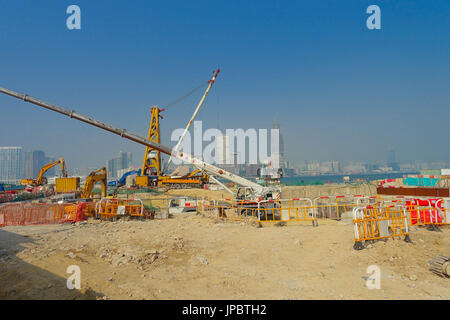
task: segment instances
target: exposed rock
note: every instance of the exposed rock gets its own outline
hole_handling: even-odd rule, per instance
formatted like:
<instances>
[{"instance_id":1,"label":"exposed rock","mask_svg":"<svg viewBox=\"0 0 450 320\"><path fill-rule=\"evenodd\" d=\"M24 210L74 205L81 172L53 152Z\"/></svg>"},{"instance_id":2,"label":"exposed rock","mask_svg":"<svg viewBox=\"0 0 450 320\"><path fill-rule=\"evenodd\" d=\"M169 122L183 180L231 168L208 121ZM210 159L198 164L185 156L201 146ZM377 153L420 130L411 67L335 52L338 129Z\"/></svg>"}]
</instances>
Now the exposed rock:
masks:
<instances>
[{"instance_id":1,"label":"exposed rock","mask_svg":"<svg viewBox=\"0 0 450 320\"><path fill-rule=\"evenodd\" d=\"M206 265L210 264L209 263L207 259L203 257L197 257L197 261L198 260L202 263Z\"/></svg>"}]
</instances>

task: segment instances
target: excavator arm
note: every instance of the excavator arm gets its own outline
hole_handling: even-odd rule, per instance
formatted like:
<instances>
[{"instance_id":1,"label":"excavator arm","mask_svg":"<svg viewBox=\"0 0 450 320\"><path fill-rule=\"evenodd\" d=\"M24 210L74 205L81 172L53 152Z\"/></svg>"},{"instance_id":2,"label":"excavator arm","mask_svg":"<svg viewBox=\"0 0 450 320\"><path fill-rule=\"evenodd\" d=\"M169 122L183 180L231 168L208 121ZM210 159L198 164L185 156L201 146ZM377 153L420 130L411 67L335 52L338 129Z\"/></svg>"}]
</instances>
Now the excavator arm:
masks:
<instances>
[{"instance_id":1,"label":"excavator arm","mask_svg":"<svg viewBox=\"0 0 450 320\"><path fill-rule=\"evenodd\" d=\"M42 185L46 183L46 180L44 176L47 171L53 167L59 164L61 165L62 176L67 178L67 173L65 163L65 161L61 156L57 161L51 162L43 166L40 170L38 176L36 180L32 179L25 179L21 180L21 184L26 185L30 184L33 185Z\"/></svg>"},{"instance_id":2,"label":"excavator arm","mask_svg":"<svg viewBox=\"0 0 450 320\"><path fill-rule=\"evenodd\" d=\"M101 182L102 192L102 197L106 197L107 179L107 175L106 168L104 167L90 173L88 177L86 178L82 192L81 197L81 198L86 199L91 197L91 194L94 187L97 182Z\"/></svg>"}]
</instances>

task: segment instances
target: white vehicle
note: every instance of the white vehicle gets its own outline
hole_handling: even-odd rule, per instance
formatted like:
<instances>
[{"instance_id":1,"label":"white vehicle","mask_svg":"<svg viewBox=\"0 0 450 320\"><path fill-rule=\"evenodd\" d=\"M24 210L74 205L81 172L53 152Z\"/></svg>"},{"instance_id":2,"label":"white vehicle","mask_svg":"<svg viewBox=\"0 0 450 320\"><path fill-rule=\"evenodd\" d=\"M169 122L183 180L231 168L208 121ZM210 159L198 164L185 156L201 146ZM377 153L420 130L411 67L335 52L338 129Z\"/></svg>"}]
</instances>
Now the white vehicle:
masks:
<instances>
[{"instance_id":1,"label":"white vehicle","mask_svg":"<svg viewBox=\"0 0 450 320\"><path fill-rule=\"evenodd\" d=\"M168 212L170 214L177 214L187 212L196 212L198 207L198 200L186 197L178 197L176 198L170 199L169 203Z\"/></svg>"}]
</instances>

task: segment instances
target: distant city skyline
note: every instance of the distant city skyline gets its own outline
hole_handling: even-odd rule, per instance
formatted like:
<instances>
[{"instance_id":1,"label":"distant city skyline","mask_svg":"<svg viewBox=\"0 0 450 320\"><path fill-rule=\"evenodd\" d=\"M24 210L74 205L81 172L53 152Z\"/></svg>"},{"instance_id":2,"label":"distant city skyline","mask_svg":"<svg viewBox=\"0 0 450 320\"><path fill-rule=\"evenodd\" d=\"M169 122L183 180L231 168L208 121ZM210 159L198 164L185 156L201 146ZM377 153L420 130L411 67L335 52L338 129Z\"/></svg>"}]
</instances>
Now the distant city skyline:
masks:
<instances>
[{"instance_id":1,"label":"distant city skyline","mask_svg":"<svg viewBox=\"0 0 450 320\"><path fill-rule=\"evenodd\" d=\"M380 3L383 21L381 30L369 30L366 26L368 1L336 1L282 2L263 0L253 4L236 1L209 2L203 1L147 2L131 3L127 1L104 2L79 0L83 20L81 30L68 30L66 26L66 5L17 0L2 6L0 13L1 59L9 62L2 66L1 86L16 90L146 136L148 129L151 105L166 106L209 80L214 70L219 67L221 71L197 118L212 128L220 121L221 129L271 128L275 116L282 128L286 157L291 164L306 160L374 162L386 160L387 150L394 149L399 163L415 159L423 161L450 160L450 149L442 146L443 137L449 137L450 99L449 20L450 1L397 1ZM83 168L99 166L122 150L134 153L137 166L145 147L87 125L1 94L2 115L0 122L0 145L19 145L28 150L45 150L48 154L67 158L72 167ZM173 146L170 137L173 130L185 127L202 94L201 89L162 112L161 135L163 144Z\"/></svg>"},{"instance_id":2,"label":"distant city skyline","mask_svg":"<svg viewBox=\"0 0 450 320\"><path fill-rule=\"evenodd\" d=\"M40 172L43 166L55 160L53 156L47 156L43 150L35 150L29 151L20 146L0 146L0 182L13 183L19 183L21 179L36 179ZM45 176L55 176L55 166L46 171Z\"/></svg>"},{"instance_id":3,"label":"distant city skyline","mask_svg":"<svg viewBox=\"0 0 450 320\"><path fill-rule=\"evenodd\" d=\"M450 168L450 161L439 160L435 161L423 161L417 160L402 162L396 162L395 150L390 149L387 153L386 159L371 162L357 161L344 161L330 160L324 161L316 160L290 161L287 159L288 166L284 168L285 176L302 175L353 174L376 173L403 172L418 172L422 170L427 170L446 169ZM26 151L22 146L4 147L0 146L0 182L13 183L19 183L20 179L29 178L36 178L38 173L42 166L50 161L54 161L54 157L49 155L43 150L38 150ZM64 157L69 175L82 176L86 176L92 171L105 166L108 168L108 178L118 178L127 169L131 168L135 169L141 166L138 160L135 164L132 160L141 159L141 155L135 155L128 151L120 151L114 158L107 160L99 159L98 165L83 167L76 167L71 164L71 159ZM255 176L257 169L261 165L247 165L218 165L225 169L235 173L250 176ZM46 173L46 177L60 176L60 171L58 166L57 172L54 167ZM33 173L30 177L29 168L27 172L27 162ZM32 155L27 161L27 154ZM393 163L399 167L391 167ZM11 159L11 153L15 156ZM391 154L394 150L394 156ZM5 160L10 158L9 162Z\"/></svg>"}]
</instances>

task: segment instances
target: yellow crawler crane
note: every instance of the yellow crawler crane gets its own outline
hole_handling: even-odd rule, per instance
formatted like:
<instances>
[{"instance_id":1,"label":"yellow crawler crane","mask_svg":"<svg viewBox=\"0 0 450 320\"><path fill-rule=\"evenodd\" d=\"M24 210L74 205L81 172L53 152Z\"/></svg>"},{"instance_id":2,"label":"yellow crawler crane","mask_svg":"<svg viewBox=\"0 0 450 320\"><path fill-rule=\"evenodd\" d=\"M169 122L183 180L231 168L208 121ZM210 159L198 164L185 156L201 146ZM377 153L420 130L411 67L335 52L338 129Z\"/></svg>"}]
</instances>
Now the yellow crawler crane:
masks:
<instances>
[{"instance_id":1,"label":"yellow crawler crane","mask_svg":"<svg viewBox=\"0 0 450 320\"><path fill-rule=\"evenodd\" d=\"M179 177L167 176L160 176L158 179L158 184L163 187L180 188L202 188L205 184L209 183L209 176L201 170L195 170L187 175Z\"/></svg>"},{"instance_id":2,"label":"yellow crawler crane","mask_svg":"<svg viewBox=\"0 0 450 320\"><path fill-rule=\"evenodd\" d=\"M201 170L196 170L184 176L171 176L162 174L161 165L162 164L160 151L154 148L147 146L144 153L142 170L140 175L136 177L136 184L142 187L155 186L175 188L202 188L205 184L209 183L209 176ZM148 135L148 140L160 144L160 123L159 119L163 117L159 114L165 109L160 109L156 106L152 106L151 111L151 117Z\"/></svg>"},{"instance_id":3,"label":"yellow crawler crane","mask_svg":"<svg viewBox=\"0 0 450 320\"><path fill-rule=\"evenodd\" d=\"M106 197L107 179L107 175L106 168L104 167L94 171L89 174L85 181L81 195L81 198L86 199L90 198L94 187L97 182L101 182L102 192L101 191L101 196L102 198Z\"/></svg>"},{"instance_id":4,"label":"yellow crawler crane","mask_svg":"<svg viewBox=\"0 0 450 320\"><path fill-rule=\"evenodd\" d=\"M146 147L143 159L143 165L139 176L136 177L136 183L138 186L147 187L153 184L150 176L156 177L160 176L161 172L161 156L160 151L152 147L146 146ZM159 119L163 117L159 113L165 109L160 109L156 106L152 106L151 111L151 116L149 130L147 139L156 143L160 144L160 138Z\"/></svg>"},{"instance_id":5,"label":"yellow crawler crane","mask_svg":"<svg viewBox=\"0 0 450 320\"><path fill-rule=\"evenodd\" d=\"M47 183L47 179L43 176L49 169L59 164L61 165L62 176L67 178L67 173L64 159L61 156L58 161L51 162L45 165L41 168L37 178L36 180L32 179L24 179L19 182L23 185L29 185L38 186L43 185Z\"/></svg>"}]
</instances>

